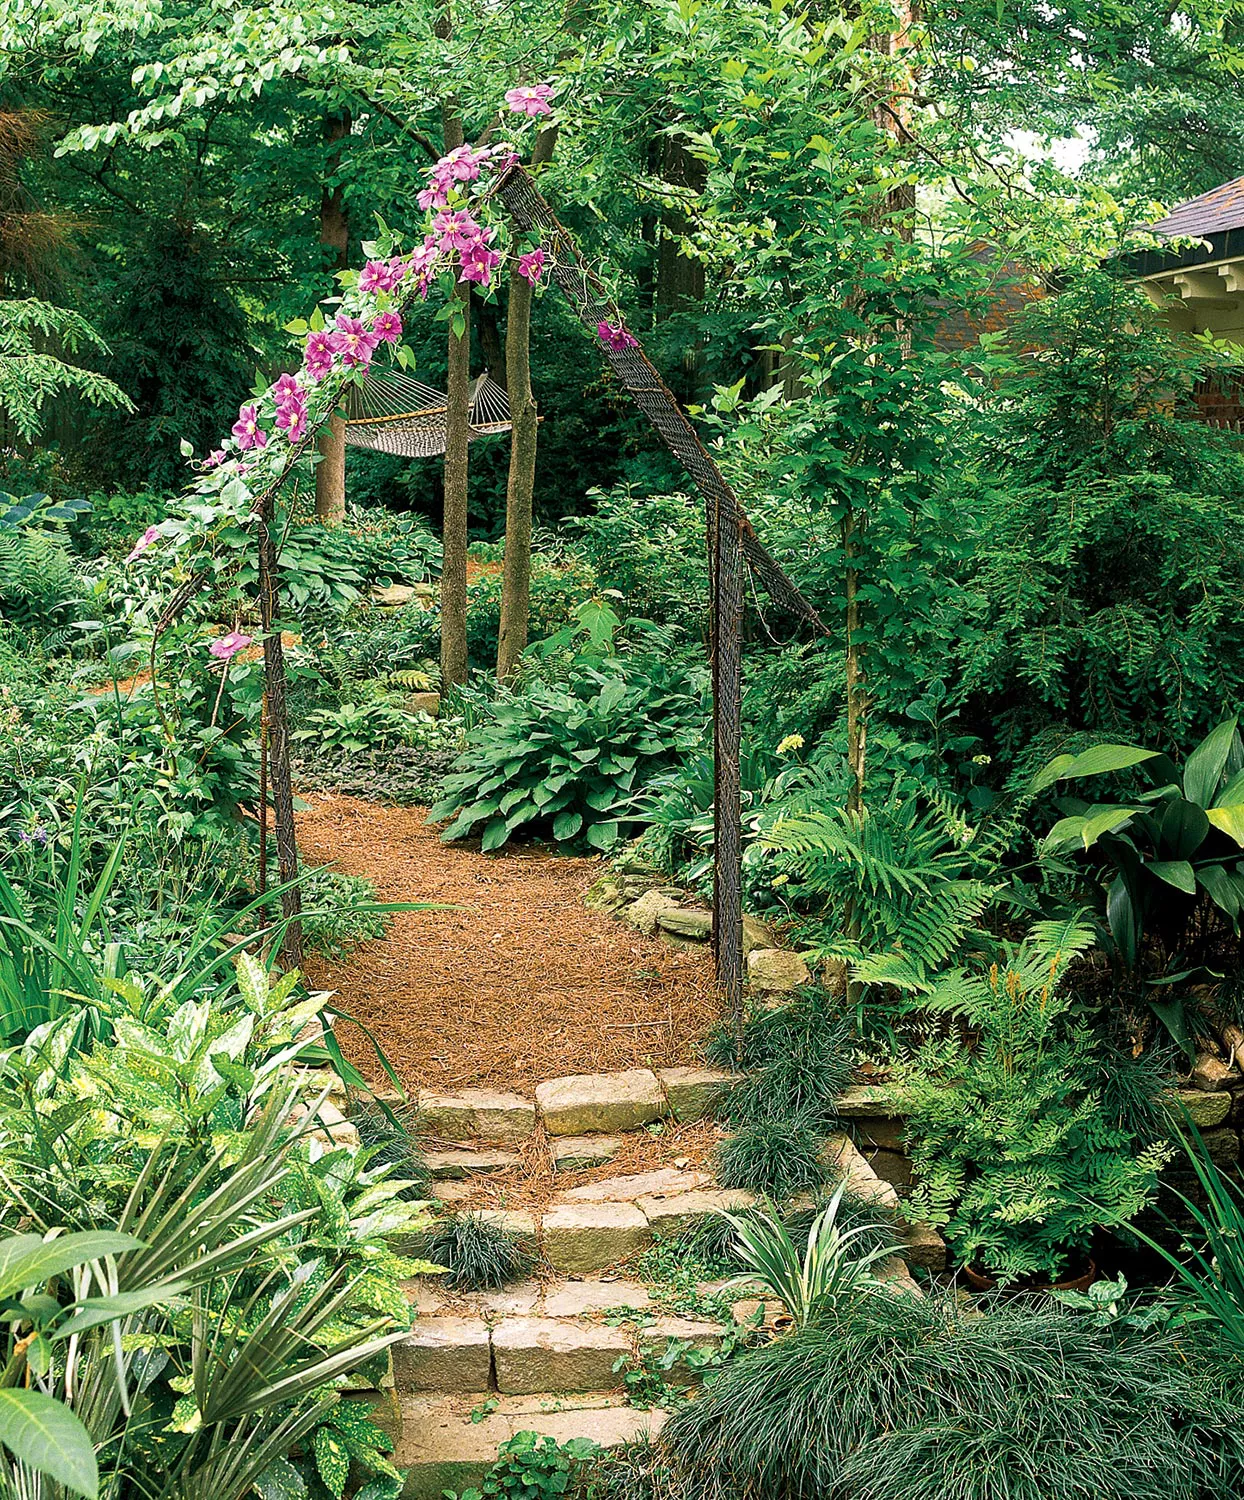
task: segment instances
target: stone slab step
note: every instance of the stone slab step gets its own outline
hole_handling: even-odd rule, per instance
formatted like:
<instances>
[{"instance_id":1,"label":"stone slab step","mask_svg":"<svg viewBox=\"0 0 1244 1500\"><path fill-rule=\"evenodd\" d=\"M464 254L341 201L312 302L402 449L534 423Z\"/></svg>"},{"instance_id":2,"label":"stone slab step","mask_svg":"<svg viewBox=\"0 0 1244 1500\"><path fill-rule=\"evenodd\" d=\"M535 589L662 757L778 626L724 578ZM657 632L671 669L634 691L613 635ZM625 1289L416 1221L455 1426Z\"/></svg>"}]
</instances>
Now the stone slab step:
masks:
<instances>
[{"instance_id":1,"label":"stone slab step","mask_svg":"<svg viewBox=\"0 0 1244 1500\"><path fill-rule=\"evenodd\" d=\"M570 1173L589 1169L612 1161L620 1152L623 1142L619 1136L597 1135L563 1137L551 1141L554 1171Z\"/></svg>"},{"instance_id":2,"label":"stone slab step","mask_svg":"<svg viewBox=\"0 0 1244 1500\"><path fill-rule=\"evenodd\" d=\"M496 1389L504 1394L525 1395L551 1390L574 1393L609 1390L620 1384L620 1375L614 1368L627 1360L633 1346L626 1330L600 1325L585 1325L569 1320L546 1318L508 1318L491 1331Z\"/></svg>"},{"instance_id":3,"label":"stone slab step","mask_svg":"<svg viewBox=\"0 0 1244 1500\"><path fill-rule=\"evenodd\" d=\"M457 1396L408 1395L400 1399L401 1431L393 1458L398 1467L407 1471L402 1500L439 1500L445 1490L460 1491L480 1481L496 1457L500 1445L520 1432L532 1431L564 1443L575 1437L587 1438L606 1448L629 1442L660 1429L666 1413L629 1408L618 1397L583 1395L497 1396L482 1392ZM482 1417L472 1422L472 1410Z\"/></svg>"},{"instance_id":4,"label":"stone slab step","mask_svg":"<svg viewBox=\"0 0 1244 1500\"><path fill-rule=\"evenodd\" d=\"M464 1181L476 1176L506 1171L519 1166L520 1158L516 1153L497 1149L483 1149L475 1150L455 1148L425 1151L424 1159L431 1177L438 1181L454 1180Z\"/></svg>"},{"instance_id":5,"label":"stone slab step","mask_svg":"<svg viewBox=\"0 0 1244 1500\"><path fill-rule=\"evenodd\" d=\"M455 1143L481 1141L514 1144L530 1135L535 1126L536 1114L534 1103L520 1095L502 1091L467 1088L456 1094L439 1094L420 1090L418 1097L418 1127L424 1135Z\"/></svg>"}]
</instances>

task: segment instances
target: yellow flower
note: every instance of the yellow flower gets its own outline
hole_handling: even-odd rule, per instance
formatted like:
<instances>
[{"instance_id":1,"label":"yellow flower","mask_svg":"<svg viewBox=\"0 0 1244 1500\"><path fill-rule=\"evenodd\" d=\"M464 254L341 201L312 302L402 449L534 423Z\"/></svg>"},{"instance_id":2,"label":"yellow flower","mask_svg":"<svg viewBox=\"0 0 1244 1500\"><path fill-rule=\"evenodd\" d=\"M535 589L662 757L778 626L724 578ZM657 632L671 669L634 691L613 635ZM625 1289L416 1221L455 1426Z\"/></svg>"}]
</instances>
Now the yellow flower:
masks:
<instances>
[{"instance_id":1,"label":"yellow flower","mask_svg":"<svg viewBox=\"0 0 1244 1500\"><path fill-rule=\"evenodd\" d=\"M797 733L793 733L784 737L777 745L776 750L777 755L784 755L803 748L805 742L803 736Z\"/></svg>"}]
</instances>

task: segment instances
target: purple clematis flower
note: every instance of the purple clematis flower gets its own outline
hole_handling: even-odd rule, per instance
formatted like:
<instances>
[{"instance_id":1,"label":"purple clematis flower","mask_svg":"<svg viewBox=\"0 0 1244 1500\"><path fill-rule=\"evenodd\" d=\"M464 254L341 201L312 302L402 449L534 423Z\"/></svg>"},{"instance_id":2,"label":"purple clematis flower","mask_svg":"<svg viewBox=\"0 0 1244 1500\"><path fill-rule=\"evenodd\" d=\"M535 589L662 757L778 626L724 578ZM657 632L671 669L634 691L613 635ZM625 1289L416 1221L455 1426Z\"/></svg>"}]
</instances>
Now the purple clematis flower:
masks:
<instances>
[{"instance_id":1,"label":"purple clematis flower","mask_svg":"<svg viewBox=\"0 0 1244 1500\"><path fill-rule=\"evenodd\" d=\"M238 631L233 631L222 637L215 639L209 647L209 654L220 661L227 662L252 643L253 637Z\"/></svg>"},{"instance_id":2,"label":"purple clematis flower","mask_svg":"<svg viewBox=\"0 0 1244 1500\"><path fill-rule=\"evenodd\" d=\"M147 528L137 540L134 546L125 559L125 563L132 563L150 548L160 535L158 527L153 525Z\"/></svg>"},{"instance_id":3,"label":"purple clematis flower","mask_svg":"<svg viewBox=\"0 0 1244 1500\"><path fill-rule=\"evenodd\" d=\"M545 84L538 84L533 86L521 86L509 89L504 96L506 104L512 112L529 117L546 116L552 113L549 101L553 92L552 86Z\"/></svg>"},{"instance_id":4,"label":"purple clematis flower","mask_svg":"<svg viewBox=\"0 0 1244 1500\"><path fill-rule=\"evenodd\" d=\"M602 320L598 325L597 333L600 339L607 347L616 352L638 347L638 342L622 324L613 324Z\"/></svg>"},{"instance_id":5,"label":"purple clematis flower","mask_svg":"<svg viewBox=\"0 0 1244 1500\"><path fill-rule=\"evenodd\" d=\"M267 442L267 432L259 425L257 408L253 403L241 407L237 420L231 430L240 450L245 451L254 448L264 448Z\"/></svg>"}]
</instances>

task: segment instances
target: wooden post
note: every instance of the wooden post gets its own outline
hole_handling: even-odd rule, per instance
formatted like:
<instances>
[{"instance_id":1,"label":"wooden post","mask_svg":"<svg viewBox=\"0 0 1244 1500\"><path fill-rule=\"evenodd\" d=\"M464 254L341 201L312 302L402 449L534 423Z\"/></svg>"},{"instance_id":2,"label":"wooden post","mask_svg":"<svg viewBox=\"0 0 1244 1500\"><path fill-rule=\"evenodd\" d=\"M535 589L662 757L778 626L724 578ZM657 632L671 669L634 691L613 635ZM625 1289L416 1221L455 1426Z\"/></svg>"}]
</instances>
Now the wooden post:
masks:
<instances>
[{"instance_id":1,"label":"wooden post","mask_svg":"<svg viewBox=\"0 0 1244 1500\"><path fill-rule=\"evenodd\" d=\"M298 863L290 762L290 744L282 641L273 624L280 624L277 607L276 550L271 537L272 491L264 499L258 525L258 580L264 656L267 736L274 831L281 884L297 878ZM283 918L290 918L281 953L289 968L302 965L301 890L296 886L283 892L281 902Z\"/></svg>"},{"instance_id":2,"label":"wooden post","mask_svg":"<svg viewBox=\"0 0 1244 1500\"><path fill-rule=\"evenodd\" d=\"M714 841L713 942L717 988L726 1017L737 1030L743 1022L743 965L740 760L741 750L741 641L743 602L741 531L737 518L718 497L711 506L709 548L711 567L711 640L714 741Z\"/></svg>"}]
</instances>

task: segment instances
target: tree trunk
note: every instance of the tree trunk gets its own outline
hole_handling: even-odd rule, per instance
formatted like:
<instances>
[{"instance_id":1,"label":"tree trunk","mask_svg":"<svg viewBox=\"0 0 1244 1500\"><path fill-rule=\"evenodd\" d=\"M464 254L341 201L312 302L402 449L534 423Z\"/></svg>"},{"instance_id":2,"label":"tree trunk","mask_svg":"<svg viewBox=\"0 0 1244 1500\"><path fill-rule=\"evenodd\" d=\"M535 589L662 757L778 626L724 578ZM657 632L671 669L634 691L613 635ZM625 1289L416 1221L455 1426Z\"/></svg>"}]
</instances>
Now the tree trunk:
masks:
<instances>
[{"instance_id":1,"label":"tree trunk","mask_svg":"<svg viewBox=\"0 0 1244 1500\"><path fill-rule=\"evenodd\" d=\"M507 389L510 401L512 427L507 492L504 564L497 662L497 680L504 683L513 679L528 641L533 503L538 436L538 408L532 392L530 364L530 326L534 289L524 278L511 276L505 348ZM556 142L556 125L541 131L534 148L531 162L533 169L548 163Z\"/></svg>"},{"instance_id":2,"label":"tree trunk","mask_svg":"<svg viewBox=\"0 0 1244 1500\"><path fill-rule=\"evenodd\" d=\"M845 600L846 604L845 661L848 767L851 779L848 792L847 811L858 818L864 807L867 715L867 701L863 662L863 650L859 637L860 622L858 593L859 581L856 540L857 517L854 509L849 508L842 524L842 538L845 569Z\"/></svg>"},{"instance_id":3,"label":"tree trunk","mask_svg":"<svg viewBox=\"0 0 1244 1500\"><path fill-rule=\"evenodd\" d=\"M455 282L453 316L449 322L446 430L443 479L443 557L441 587L441 691L466 682L469 667L466 627L467 592L466 563L468 528L468 468L471 323L471 284ZM464 143L463 123L452 100L442 108L444 146L447 153ZM448 6L442 24L449 26Z\"/></svg>"},{"instance_id":4,"label":"tree trunk","mask_svg":"<svg viewBox=\"0 0 1244 1500\"><path fill-rule=\"evenodd\" d=\"M344 420L335 414L316 440L321 458L315 469L315 506L317 518L327 525L340 525L345 515L345 461ZM335 266L339 271L348 265L349 227L341 186L326 184L322 188L320 214L320 243L336 251ZM350 135L352 124L351 114L345 110L325 117L323 132L325 142L332 144L344 140ZM329 172L333 172L339 160L340 151L332 150L328 157Z\"/></svg>"}]
</instances>

